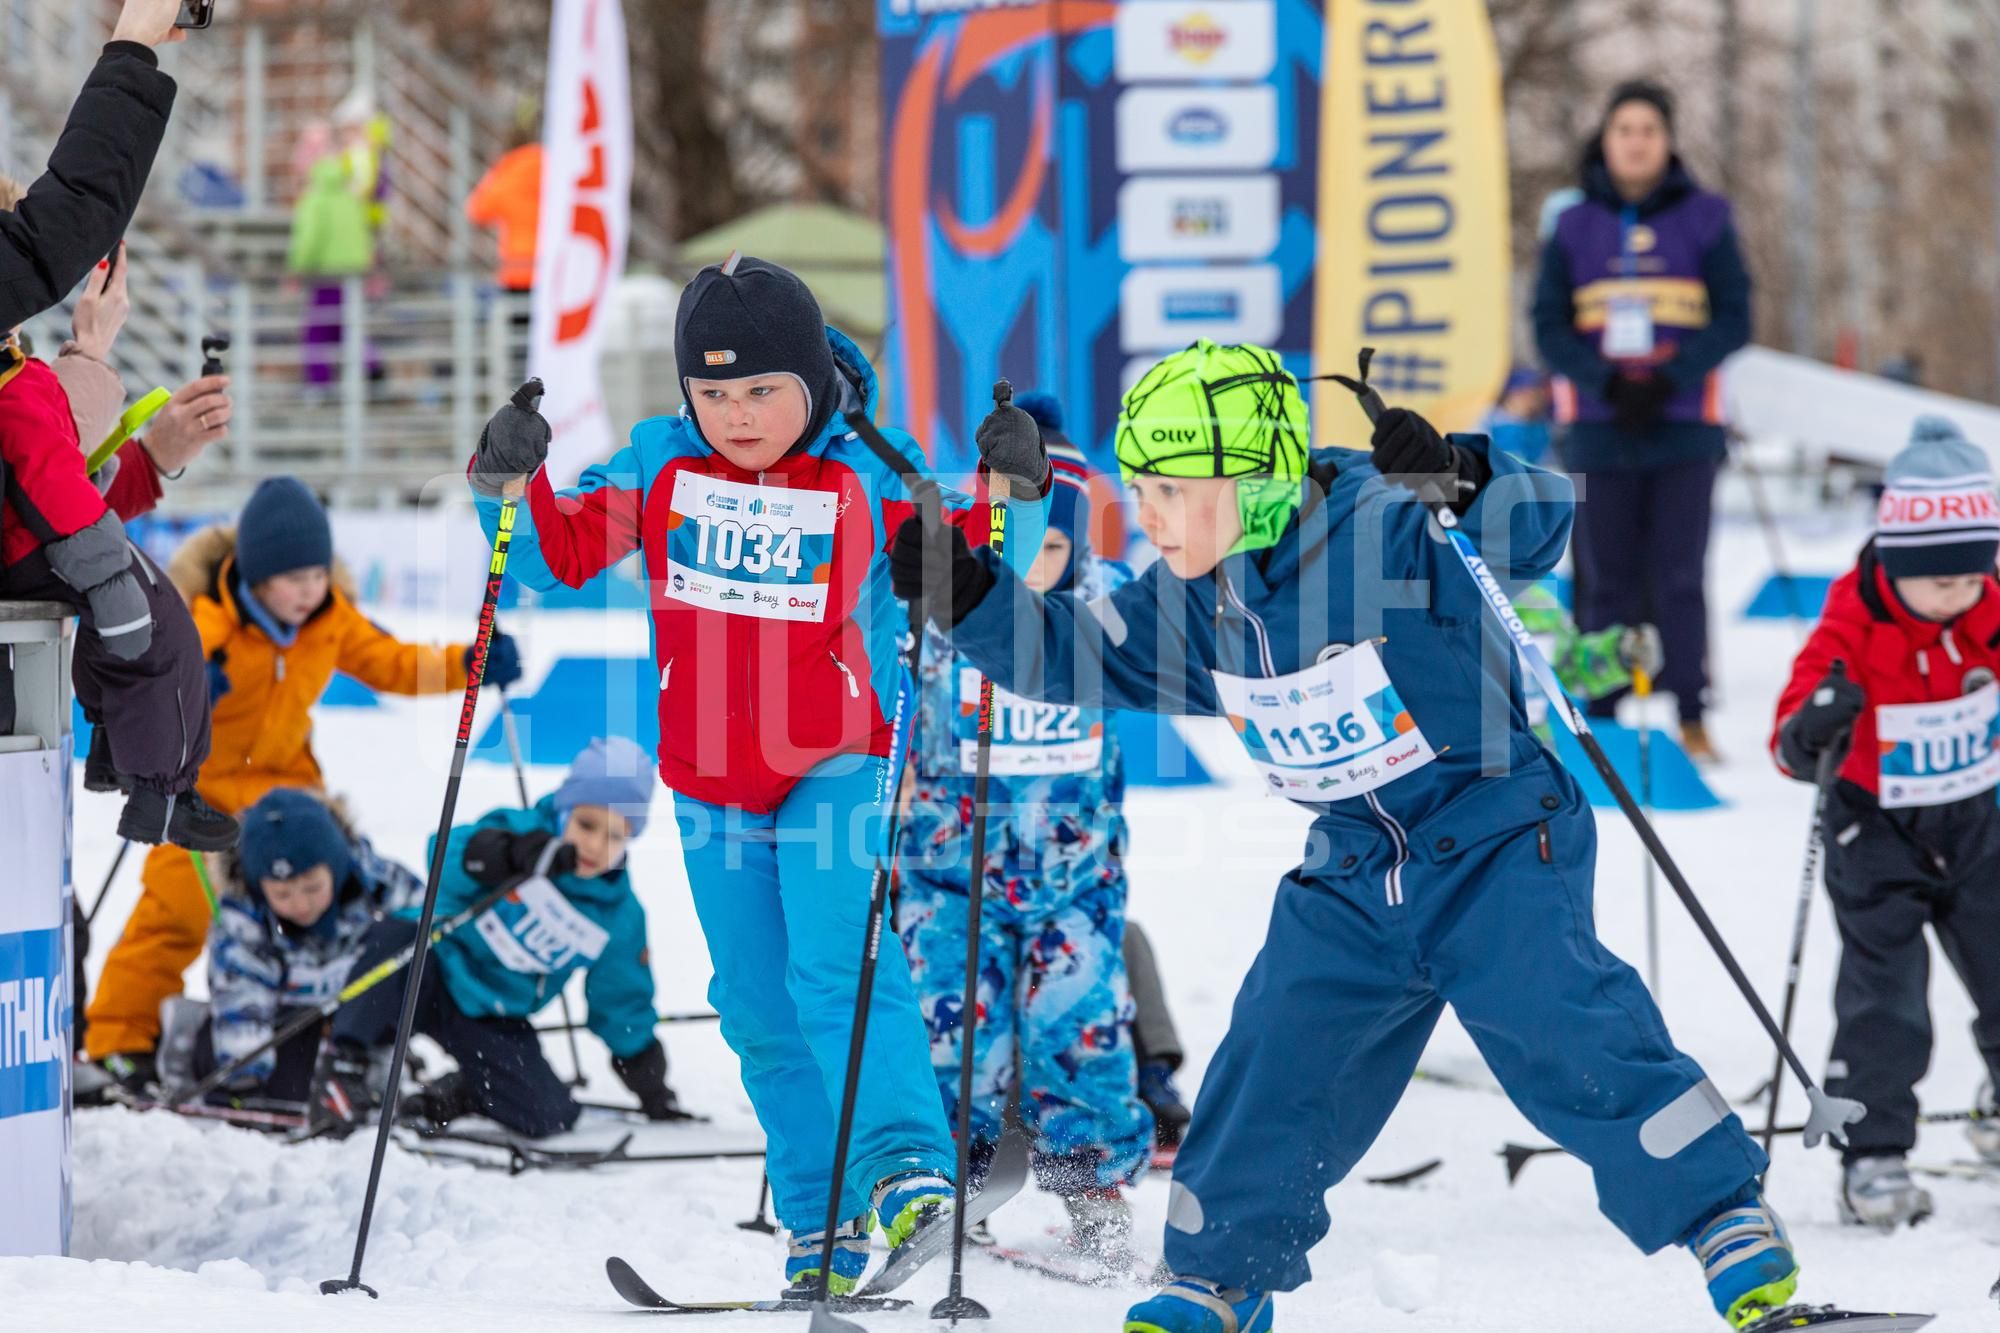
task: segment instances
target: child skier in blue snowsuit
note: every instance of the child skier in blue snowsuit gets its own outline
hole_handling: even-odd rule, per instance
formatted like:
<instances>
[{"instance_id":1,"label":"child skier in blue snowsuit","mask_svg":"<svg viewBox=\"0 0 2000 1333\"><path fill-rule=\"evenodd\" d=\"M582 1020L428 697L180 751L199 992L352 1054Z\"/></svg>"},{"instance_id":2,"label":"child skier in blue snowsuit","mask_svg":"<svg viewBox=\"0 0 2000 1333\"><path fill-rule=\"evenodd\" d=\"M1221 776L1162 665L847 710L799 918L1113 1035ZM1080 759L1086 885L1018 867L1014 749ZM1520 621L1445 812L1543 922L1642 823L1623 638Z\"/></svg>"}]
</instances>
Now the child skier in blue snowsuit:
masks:
<instances>
[{"instance_id":1,"label":"child skier in blue snowsuit","mask_svg":"<svg viewBox=\"0 0 2000 1333\"><path fill-rule=\"evenodd\" d=\"M1121 1259L1132 1222L1120 1189L1144 1173L1152 1141L1153 1115L1137 1097L1131 1003L1123 956L1126 897L1122 761L1103 709L1032 702L1004 694L996 696L990 767L972 1125L975 1162L997 1145L1014 1088L1017 1050L1024 1082L1021 1111L1036 1140L1036 1174L1043 1187L1061 1196L1072 1217L1072 1247L1091 1258ZM897 923L930 1036L932 1061L949 1116L956 1122L961 1063L979 671L954 653L946 636L930 631L922 670L913 798L903 826ZM1089 544L1089 473L1080 455L1053 447L1049 523L1042 553L1025 575L1030 586L1096 598L1130 581L1125 566L1093 556Z\"/></svg>"},{"instance_id":2,"label":"child skier in blue snowsuit","mask_svg":"<svg viewBox=\"0 0 2000 1333\"><path fill-rule=\"evenodd\" d=\"M795 274L759 259L738 256L699 272L679 298L674 343L687 404L682 414L638 423L627 446L558 493L543 467L551 431L540 415L509 404L491 420L468 472L490 538L505 494L524 490L507 571L529 587L577 586L636 550L645 560L654 659L658 665L659 776L672 790L688 882L716 972L709 993L766 1137L773 1202L794 1243L784 1271L793 1284L817 1283L875 863L900 773L898 738L909 718L901 644L909 618L889 590L887 545L915 502L900 469L871 452L844 416L874 413L877 378L855 344L826 325L815 297ZM955 1159L904 958L893 948L879 955L844 1176L829 1291L850 1291L869 1262L871 1216L893 1249L949 1215ZM1020 544L1039 546L1049 465L1033 420L1013 405L989 414L976 433L985 475L1008 478ZM988 528L986 505L947 495L945 522ZM923 465L915 440L895 430L882 432L909 464Z\"/></svg>"},{"instance_id":3,"label":"child skier in blue snowsuit","mask_svg":"<svg viewBox=\"0 0 2000 1333\"><path fill-rule=\"evenodd\" d=\"M1127 1333L1259 1333L1272 1327L1271 1295L1308 1281L1307 1253L1331 1224L1322 1196L1363 1155L1402 1094L1444 1005L1451 1004L1504 1086L1533 1122L1593 1168L1603 1213L1644 1251L1685 1243L1702 1262L1715 1308L1740 1327L1789 1299L1798 1271L1782 1225L1758 1194L1765 1158L1697 1065L1676 1049L1638 976L1597 942L1592 923L1594 820L1575 783L1536 740L1523 709L1519 670L1475 586L1411 492L1421 480L1462 481L1453 508L1499 578L1518 585L1546 574L1561 553L1571 520L1569 487L1468 435L1445 439L1413 412L1386 411L1368 453L1308 449L1305 402L1274 352L1202 341L1156 365L1125 397L1117 452L1161 561L1105 601L1034 594L986 558L906 526L891 557L898 590L919 597L961 652L1014 692L1058 702L1228 716L1269 787L1316 812L1304 861L1280 883L1268 940L1241 988L1231 1026L1208 1071L1175 1172L1165 1249L1177 1282L1130 1310Z\"/></svg>"},{"instance_id":4,"label":"child skier in blue snowsuit","mask_svg":"<svg viewBox=\"0 0 2000 1333\"><path fill-rule=\"evenodd\" d=\"M208 935L209 1020L194 1038L190 1074L196 1078L256 1051L286 1019L339 993L371 927L381 915L411 909L421 901L425 881L412 870L379 854L315 793L282 786L268 793L240 816L244 835L235 852L222 854L217 911ZM295 1104L306 1101L319 1042L318 1030L309 1030L254 1058L210 1097L221 1102L254 1094Z\"/></svg>"},{"instance_id":5,"label":"child skier in blue snowsuit","mask_svg":"<svg viewBox=\"0 0 2000 1333\"><path fill-rule=\"evenodd\" d=\"M614 1070L653 1120L679 1119L678 1101L666 1081L667 1056L656 1035L655 987L649 961L645 916L625 865L625 845L645 827L652 786L649 759L642 746L616 737L589 743L559 788L528 809L502 807L449 832L436 912L441 922L510 883L514 891L436 945L421 979L415 1030L436 1039L459 1068L404 1100L397 1113L439 1127L476 1112L530 1138L551 1135L574 1126L581 1109L547 1060L530 1019L558 996L574 973L585 973L586 1027L610 1049ZM403 1003L408 970L350 1000L335 1015L310 1113L330 1129L343 1130L366 1116L368 1051L393 1041ZM415 912L381 921L369 932L357 974L395 955L416 939Z\"/></svg>"}]
</instances>

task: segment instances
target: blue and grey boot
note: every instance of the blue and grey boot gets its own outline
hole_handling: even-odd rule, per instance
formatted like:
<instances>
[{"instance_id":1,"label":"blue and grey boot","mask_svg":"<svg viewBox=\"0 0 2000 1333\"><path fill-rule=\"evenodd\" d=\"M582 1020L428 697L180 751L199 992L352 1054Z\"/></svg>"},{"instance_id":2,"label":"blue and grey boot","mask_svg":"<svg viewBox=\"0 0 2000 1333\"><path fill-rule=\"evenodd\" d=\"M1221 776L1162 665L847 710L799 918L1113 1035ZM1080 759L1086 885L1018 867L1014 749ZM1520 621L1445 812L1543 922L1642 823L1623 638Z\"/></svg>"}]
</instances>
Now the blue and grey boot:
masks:
<instances>
[{"instance_id":1,"label":"blue and grey boot","mask_svg":"<svg viewBox=\"0 0 2000 1333\"><path fill-rule=\"evenodd\" d=\"M1273 1304L1270 1294L1222 1287L1217 1283L1200 1277L1181 1277L1152 1297L1132 1307L1127 1314L1123 1333L1269 1333L1273 1326Z\"/></svg>"},{"instance_id":2,"label":"blue and grey boot","mask_svg":"<svg viewBox=\"0 0 2000 1333\"><path fill-rule=\"evenodd\" d=\"M1799 1269L1781 1218L1756 1194L1746 1202L1727 1204L1699 1224L1687 1245L1701 1263L1714 1307L1734 1328L1742 1329L1789 1303L1798 1283Z\"/></svg>"}]
</instances>

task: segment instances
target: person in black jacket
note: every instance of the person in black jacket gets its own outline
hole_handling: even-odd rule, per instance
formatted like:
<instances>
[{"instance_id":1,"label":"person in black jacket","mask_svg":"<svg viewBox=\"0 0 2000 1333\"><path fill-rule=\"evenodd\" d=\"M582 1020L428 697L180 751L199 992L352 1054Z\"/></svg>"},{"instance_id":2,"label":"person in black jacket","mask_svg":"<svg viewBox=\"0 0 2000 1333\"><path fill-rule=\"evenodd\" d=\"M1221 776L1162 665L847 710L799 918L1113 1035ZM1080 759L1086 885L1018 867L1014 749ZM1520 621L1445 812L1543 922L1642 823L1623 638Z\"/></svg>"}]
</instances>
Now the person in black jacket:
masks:
<instances>
[{"instance_id":1,"label":"person in black jacket","mask_svg":"<svg viewBox=\"0 0 2000 1333\"><path fill-rule=\"evenodd\" d=\"M113 250L128 227L164 135L176 93L175 81L159 70L154 47L184 39L185 31L174 28L179 0L126 0L111 39L79 94L43 173L12 213L0 214L0 331L4 331L57 304L101 260Z\"/></svg>"},{"instance_id":2,"label":"person in black jacket","mask_svg":"<svg viewBox=\"0 0 2000 1333\"><path fill-rule=\"evenodd\" d=\"M1580 482L1573 542L1577 566L1577 622L1586 632L1618 624L1654 623L1661 629L1665 664L1658 685L1677 699L1684 749L1699 761L1717 757L1703 726L1707 647L1705 572L1713 486L1726 449L1717 372L1724 358L1748 342L1751 326L1751 287L1727 200L1700 188L1675 152L1672 97L1657 85L1635 81L1617 88L1581 166L1582 199L1559 214L1542 255L1532 311L1537 347L1551 372L1561 462ZM1608 716L1616 695L1592 703L1592 712Z\"/></svg>"}]
</instances>

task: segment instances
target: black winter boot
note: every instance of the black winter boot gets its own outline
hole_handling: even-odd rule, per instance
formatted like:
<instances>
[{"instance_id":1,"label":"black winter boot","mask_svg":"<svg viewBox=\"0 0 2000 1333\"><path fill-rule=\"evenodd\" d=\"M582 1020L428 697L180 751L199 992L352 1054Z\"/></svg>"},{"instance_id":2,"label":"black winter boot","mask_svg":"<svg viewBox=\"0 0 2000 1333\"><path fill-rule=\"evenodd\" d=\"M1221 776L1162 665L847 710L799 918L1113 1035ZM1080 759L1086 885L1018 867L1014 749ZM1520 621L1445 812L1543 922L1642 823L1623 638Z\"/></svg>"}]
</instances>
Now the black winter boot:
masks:
<instances>
[{"instance_id":1,"label":"black winter boot","mask_svg":"<svg viewBox=\"0 0 2000 1333\"><path fill-rule=\"evenodd\" d=\"M241 832L237 819L212 807L194 789L172 795L145 788L132 790L120 818L117 831L123 839L150 845L169 843L195 851L224 851L236 846Z\"/></svg>"}]
</instances>

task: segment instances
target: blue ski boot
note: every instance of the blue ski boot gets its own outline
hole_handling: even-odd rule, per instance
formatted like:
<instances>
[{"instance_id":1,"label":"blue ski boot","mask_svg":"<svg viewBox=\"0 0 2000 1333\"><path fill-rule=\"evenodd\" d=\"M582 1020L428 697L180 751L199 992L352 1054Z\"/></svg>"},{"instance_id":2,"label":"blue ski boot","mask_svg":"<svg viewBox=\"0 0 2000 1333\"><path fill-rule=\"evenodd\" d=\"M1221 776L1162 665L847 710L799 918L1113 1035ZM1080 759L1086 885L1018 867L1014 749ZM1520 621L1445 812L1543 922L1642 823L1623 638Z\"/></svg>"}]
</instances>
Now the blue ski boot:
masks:
<instances>
[{"instance_id":1,"label":"blue ski boot","mask_svg":"<svg viewBox=\"0 0 2000 1333\"><path fill-rule=\"evenodd\" d=\"M875 1186L872 1201L879 1226L892 1250L900 1246L933 1216L948 1212L955 1193L952 1182L937 1174L926 1171L914 1171L888 1177Z\"/></svg>"},{"instance_id":2,"label":"blue ski boot","mask_svg":"<svg viewBox=\"0 0 2000 1333\"><path fill-rule=\"evenodd\" d=\"M1733 1328L1742 1329L1788 1304L1796 1288L1799 1270L1781 1219L1754 1193L1747 1201L1729 1203L1699 1224L1686 1244L1702 1265L1714 1308Z\"/></svg>"},{"instance_id":3,"label":"blue ski boot","mask_svg":"<svg viewBox=\"0 0 2000 1333\"><path fill-rule=\"evenodd\" d=\"M1269 1294L1221 1287L1218 1283L1199 1277L1180 1277L1152 1297L1132 1307L1127 1314L1123 1333L1269 1333L1273 1326L1273 1303Z\"/></svg>"},{"instance_id":4,"label":"blue ski boot","mask_svg":"<svg viewBox=\"0 0 2000 1333\"><path fill-rule=\"evenodd\" d=\"M828 1284L829 1295L838 1296L850 1294L867 1268L870 1257L870 1215L863 1215L844 1224L835 1231L831 1273ZM794 1293L816 1295L825 1232L792 1233L784 1275Z\"/></svg>"}]
</instances>

